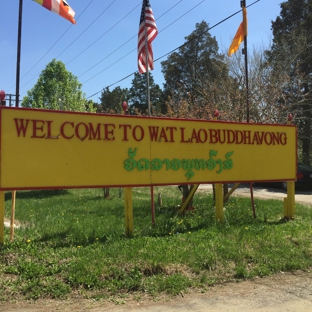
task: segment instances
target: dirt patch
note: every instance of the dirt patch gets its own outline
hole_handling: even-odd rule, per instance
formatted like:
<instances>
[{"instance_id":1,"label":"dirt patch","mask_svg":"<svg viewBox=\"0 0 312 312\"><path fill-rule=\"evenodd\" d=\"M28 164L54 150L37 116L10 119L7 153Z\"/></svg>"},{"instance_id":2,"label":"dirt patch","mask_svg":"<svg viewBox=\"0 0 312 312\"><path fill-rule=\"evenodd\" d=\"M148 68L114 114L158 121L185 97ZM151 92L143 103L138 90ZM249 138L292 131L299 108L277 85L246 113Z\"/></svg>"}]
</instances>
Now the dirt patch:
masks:
<instances>
[{"instance_id":1,"label":"dirt patch","mask_svg":"<svg viewBox=\"0 0 312 312\"><path fill-rule=\"evenodd\" d=\"M41 300L34 302L30 302L0 303L0 311L13 312L37 312L42 311L46 312L61 311L80 311L101 312L105 311L120 312L128 311L145 312L158 312L162 311L175 312L190 312L188 311L201 312L207 311L214 312L222 312L229 311L233 312L244 311L252 312L261 311L269 311L273 312L282 311L290 311L301 312L312 311L312 272L305 272L300 271L291 273L280 273L270 277L256 278L246 281L226 283L212 287L208 287L204 292L194 291L172 298L173 297L163 296L155 299L143 294L134 294L127 296L122 296L99 301L84 299L78 295L67 300L62 301L56 300Z\"/></svg>"}]
</instances>

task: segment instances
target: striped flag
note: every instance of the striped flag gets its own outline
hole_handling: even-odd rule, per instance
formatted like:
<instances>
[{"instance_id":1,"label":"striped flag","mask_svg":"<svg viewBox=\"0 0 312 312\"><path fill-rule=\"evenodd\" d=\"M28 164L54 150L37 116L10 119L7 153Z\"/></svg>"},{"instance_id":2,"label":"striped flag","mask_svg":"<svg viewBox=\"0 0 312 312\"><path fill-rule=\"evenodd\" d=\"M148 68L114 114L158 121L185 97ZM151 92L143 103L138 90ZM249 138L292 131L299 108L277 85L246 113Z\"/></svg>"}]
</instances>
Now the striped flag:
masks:
<instances>
[{"instance_id":1,"label":"striped flag","mask_svg":"<svg viewBox=\"0 0 312 312\"><path fill-rule=\"evenodd\" d=\"M67 1L63 0L33 0L44 7L49 10L57 14L58 14L69 21L74 24L76 24L76 22L74 18L75 14L74 10L68 5Z\"/></svg>"},{"instance_id":2,"label":"striped flag","mask_svg":"<svg viewBox=\"0 0 312 312\"><path fill-rule=\"evenodd\" d=\"M228 56L230 56L238 50L240 44L244 41L244 37L247 36L247 14L246 7L243 7L242 10L243 16L243 20L240 25L236 33L234 38L228 51Z\"/></svg>"},{"instance_id":3,"label":"striped flag","mask_svg":"<svg viewBox=\"0 0 312 312\"><path fill-rule=\"evenodd\" d=\"M143 0L141 13L140 20L138 38L138 68L140 73L142 74L149 70L154 70L154 64L152 46L152 42L156 37L158 33L157 27L149 0ZM146 40L147 42L147 50L146 47ZM147 64L146 63L146 59L148 59Z\"/></svg>"}]
</instances>

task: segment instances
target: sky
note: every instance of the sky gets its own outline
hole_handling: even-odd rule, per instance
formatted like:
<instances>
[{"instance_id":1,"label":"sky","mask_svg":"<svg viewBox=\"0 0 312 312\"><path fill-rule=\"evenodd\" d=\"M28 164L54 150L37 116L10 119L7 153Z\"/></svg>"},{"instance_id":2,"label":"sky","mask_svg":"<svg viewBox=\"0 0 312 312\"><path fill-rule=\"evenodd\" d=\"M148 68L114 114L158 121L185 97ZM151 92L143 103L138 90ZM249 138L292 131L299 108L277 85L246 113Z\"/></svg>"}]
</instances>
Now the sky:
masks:
<instances>
[{"instance_id":1,"label":"sky","mask_svg":"<svg viewBox=\"0 0 312 312\"><path fill-rule=\"evenodd\" d=\"M20 101L36 83L40 74L54 58L63 62L67 70L77 77L87 98L99 103L102 89L108 86L111 91L118 86L122 88L130 88L134 75L137 70L137 37L142 4L142 0L66 0L75 12L76 25L49 11L32 0L23 0L20 72ZM196 28L196 24L206 20L210 28L210 34L217 39L220 53L226 53L242 19L240 0L150 0L159 33L153 42L154 66L152 73L155 83L163 87L164 79L161 70L161 62L167 59L169 53L185 43L185 37L189 36ZM1 2L0 35L0 90L4 90L8 94L16 94L17 49L19 0L10 0ZM283 0L246 0L248 23L248 51L258 47L269 46L272 40L271 22L280 14L280 4ZM238 11L232 18L227 18Z\"/></svg>"}]
</instances>

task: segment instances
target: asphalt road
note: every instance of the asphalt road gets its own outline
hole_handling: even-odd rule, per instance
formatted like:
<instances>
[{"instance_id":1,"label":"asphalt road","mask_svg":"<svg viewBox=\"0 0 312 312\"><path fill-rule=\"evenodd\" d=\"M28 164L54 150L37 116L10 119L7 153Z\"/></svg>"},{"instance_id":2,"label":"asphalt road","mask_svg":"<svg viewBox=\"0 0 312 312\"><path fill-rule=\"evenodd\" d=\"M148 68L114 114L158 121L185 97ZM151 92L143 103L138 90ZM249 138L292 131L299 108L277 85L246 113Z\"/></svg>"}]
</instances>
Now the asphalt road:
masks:
<instances>
[{"instance_id":1,"label":"asphalt road","mask_svg":"<svg viewBox=\"0 0 312 312\"><path fill-rule=\"evenodd\" d=\"M254 198L269 199L277 199L282 201L287 196L287 192L282 189L272 187L262 186L253 186L252 191L253 189L253 194ZM312 190L296 190L295 197L295 202L306 205L312 205ZM248 184L241 184L234 192L231 196L241 196L250 197L250 188ZM199 186L199 190L203 190L212 191L212 184L202 184ZM233 186L233 184L229 184L229 191Z\"/></svg>"}]
</instances>

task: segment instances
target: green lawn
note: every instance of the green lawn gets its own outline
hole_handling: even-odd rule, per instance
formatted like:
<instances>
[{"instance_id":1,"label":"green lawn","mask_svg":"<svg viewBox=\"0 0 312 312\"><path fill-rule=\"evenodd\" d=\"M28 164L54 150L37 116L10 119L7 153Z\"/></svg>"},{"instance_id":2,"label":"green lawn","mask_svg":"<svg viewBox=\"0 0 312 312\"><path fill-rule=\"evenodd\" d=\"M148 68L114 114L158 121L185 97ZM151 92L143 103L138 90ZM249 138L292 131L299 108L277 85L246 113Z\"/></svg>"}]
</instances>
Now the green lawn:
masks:
<instances>
[{"instance_id":1,"label":"green lawn","mask_svg":"<svg viewBox=\"0 0 312 312\"><path fill-rule=\"evenodd\" d=\"M48 191L17 191L15 219L23 226L15 231L15 241L10 243L10 230L5 228L5 243L0 250L0 300L5 301L20 299L65 298L77 293L85 297L99 299L117 296L134 296L139 299L145 293L155 297L161 293L175 295L186 292L192 287L204 292L209 286L225 281L269 275L280 271L307 270L312 267L312 208L296 204L296 219L288 222L283 221L283 202L273 200L255 200L257 219L253 218L250 199L246 198L231 197L225 205L225 222L221 223L215 220L215 209L211 194L202 192L196 193L194 199L195 210L189 211L183 216L178 216L178 208L181 203L181 194L177 187L155 187L154 192L162 194L163 207L155 207L156 225L152 226L150 197L149 188L133 188L134 223L134 235L132 239L125 237L124 214L124 202L117 189L110 189L110 199L103 199L103 189L87 189ZM10 219L11 201L11 192L6 192L6 217Z\"/></svg>"}]
</instances>

